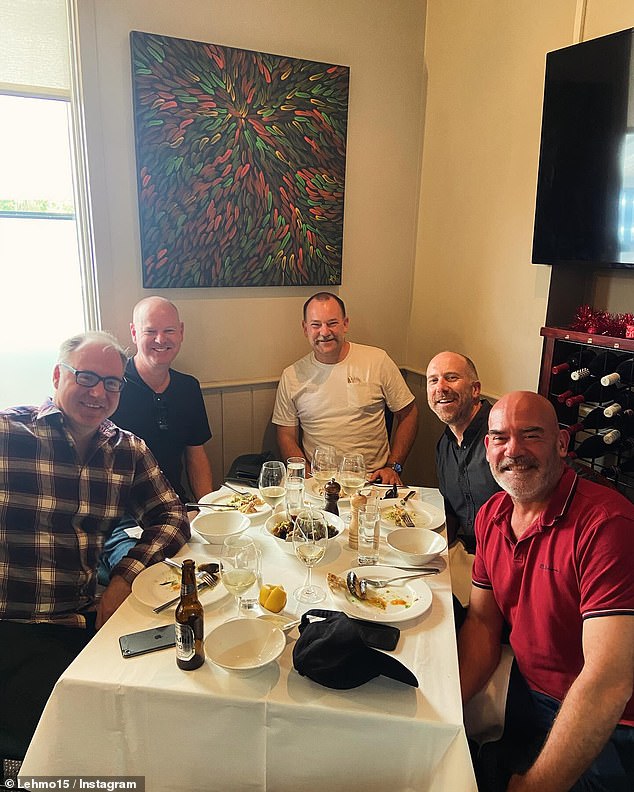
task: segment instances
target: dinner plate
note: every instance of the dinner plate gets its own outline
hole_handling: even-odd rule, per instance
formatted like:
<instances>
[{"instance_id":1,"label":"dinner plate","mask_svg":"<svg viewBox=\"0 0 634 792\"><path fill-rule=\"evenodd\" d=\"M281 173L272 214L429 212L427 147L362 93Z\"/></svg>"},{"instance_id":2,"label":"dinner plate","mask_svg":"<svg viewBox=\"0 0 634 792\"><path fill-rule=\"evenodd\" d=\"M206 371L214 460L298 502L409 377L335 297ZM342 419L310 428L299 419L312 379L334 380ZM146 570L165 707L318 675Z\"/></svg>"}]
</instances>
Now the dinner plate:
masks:
<instances>
[{"instance_id":1,"label":"dinner plate","mask_svg":"<svg viewBox=\"0 0 634 792\"><path fill-rule=\"evenodd\" d=\"M225 491L220 490L207 494L199 499L199 503L204 503L226 505L233 505L232 501L240 497L237 493L225 490ZM245 516L249 518L252 522L258 521L271 513L272 510L269 504L263 503L260 505L256 506L256 511L251 513L245 513ZM242 490L248 493L259 497L257 490Z\"/></svg>"},{"instance_id":2,"label":"dinner plate","mask_svg":"<svg viewBox=\"0 0 634 792\"><path fill-rule=\"evenodd\" d=\"M430 607L432 603L432 591L423 579L409 581L401 582L381 589L375 588L373 592L387 601L386 609L382 610L355 597L348 592L339 591L331 592L336 605L349 616L378 622L395 623L415 618L425 613ZM387 578L396 577L407 573L397 568L377 565L356 567L352 570L360 577ZM350 570L346 570L340 575L344 580ZM395 600L405 600L405 604L396 603Z\"/></svg>"},{"instance_id":3,"label":"dinner plate","mask_svg":"<svg viewBox=\"0 0 634 792\"><path fill-rule=\"evenodd\" d=\"M132 593L143 604L151 608L157 607L179 595L181 575L179 570L160 562L144 569L132 582ZM205 606L215 603L224 598L228 593L222 582L220 580L213 589L203 588L198 593L200 602ZM197 563L205 563L218 560L206 554L188 552L185 557L191 558ZM175 608L177 603L173 603Z\"/></svg>"},{"instance_id":4,"label":"dinner plate","mask_svg":"<svg viewBox=\"0 0 634 792\"><path fill-rule=\"evenodd\" d=\"M411 515L416 527L432 530L439 530L445 525L445 517L444 512L432 505L425 502L410 500L406 504L405 509ZM405 527L403 526L397 526L394 517L390 515L390 511L396 506L400 506L400 500L396 499L389 499L384 501L380 501L381 521L384 527L391 530L397 527Z\"/></svg>"}]
</instances>

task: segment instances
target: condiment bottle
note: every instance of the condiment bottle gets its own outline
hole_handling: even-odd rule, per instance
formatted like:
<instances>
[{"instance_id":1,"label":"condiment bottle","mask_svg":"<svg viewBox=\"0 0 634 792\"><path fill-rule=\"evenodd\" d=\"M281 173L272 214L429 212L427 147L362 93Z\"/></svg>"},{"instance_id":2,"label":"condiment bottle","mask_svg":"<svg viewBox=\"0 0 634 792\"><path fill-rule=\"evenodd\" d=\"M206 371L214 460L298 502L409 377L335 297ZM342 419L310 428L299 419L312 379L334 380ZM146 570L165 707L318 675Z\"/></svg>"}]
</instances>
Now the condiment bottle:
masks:
<instances>
[{"instance_id":1,"label":"condiment bottle","mask_svg":"<svg viewBox=\"0 0 634 792\"><path fill-rule=\"evenodd\" d=\"M176 633L176 654L177 666L183 670L193 670L199 668L205 660L204 643L204 615L203 608L198 598L195 571L195 563L192 559L183 560L181 582L180 601L175 611Z\"/></svg>"},{"instance_id":2,"label":"condiment bottle","mask_svg":"<svg viewBox=\"0 0 634 792\"><path fill-rule=\"evenodd\" d=\"M337 503L340 495L341 487L339 483L333 478L326 483L324 488L325 496L325 503L324 510L333 514L339 516L338 505Z\"/></svg>"},{"instance_id":3,"label":"condiment bottle","mask_svg":"<svg viewBox=\"0 0 634 792\"><path fill-rule=\"evenodd\" d=\"M358 538L359 510L365 506L367 502L367 498L363 495L359 494L355 494L350 498L351 506L351 517L348 530L348 546L353 549L358 549Z\"/></svg>"}]
</instances>

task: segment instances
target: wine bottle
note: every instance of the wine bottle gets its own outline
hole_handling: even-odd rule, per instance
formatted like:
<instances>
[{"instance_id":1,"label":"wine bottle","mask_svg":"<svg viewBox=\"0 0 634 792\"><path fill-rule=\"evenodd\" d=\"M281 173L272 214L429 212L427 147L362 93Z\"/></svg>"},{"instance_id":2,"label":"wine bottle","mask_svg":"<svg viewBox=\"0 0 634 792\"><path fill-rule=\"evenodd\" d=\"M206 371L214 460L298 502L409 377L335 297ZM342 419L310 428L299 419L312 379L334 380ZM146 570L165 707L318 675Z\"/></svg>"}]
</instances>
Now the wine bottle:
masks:
<instances>
[{"instance_id":1,"label":"wine bottle","mask_svg":"<svg viewBox=\"0 0 634 792\"><path fill-rule=\"evenodd\" d=\"M622 474L629 475L634 474L634 457L632 457L619 464L603 468L602 473L610 477L616 477Z\"/></svg>"},{"instance_id":2,"label":"wine bottle","mask_svg":"<svg viewBox=\"0 0 634 792\"><path fill-rule=\"evenodd\" d=\"M583 347L572 355L568 357L566 361L553 366L551 370L552 374L555 375L565 372L570 372L588 365L596 355L596 351L587 347Z\"/></svg>"},{"instance_id":3,"label":"wine bottle","mask_svg":"<svg viewBox=\"0 0 634 792\"><path fill-rule=\"evenodd\" d=\"M629 385L634 382L634 358L630 358L621 362L612 373L606 375L601 378L601 384L605 386L620 384Z\"/></svg>"},{"instance_id":4,"label":"wine bottle","mask_svg":"<svg viewBox=\"0 0 634 792\"><path fill-rule=\"evenodd\" d=\"M575 395L574 390L570 389L569 389L556 396L558 402L563 404L564 403L565 403L567 399L572 397Z\"/></svg>"},{"instance_id":5,"label":"wine bottle","mask_svg":"<svg viewBox=\"0 0 634 792\"><path fill-rule=\"evenodd\" d=\"M612 429L605 433L601 433L595 434L587 438L574 449L570 456L591 459L597 458L611 452L615 451L618 446L621 436L618 430Z\"/></svg>"},{"instance_id":6,"label":"wine bottle","mask_svg":"<svg viewBox=\"0 0 634 792\"><path fill-rule=\"evenodd\" d=\"M621 411L615 416L614 421L615 428L618 429L623 437L631 438L634 434L634 409L627 409Z\"/></svg>"},{"instance_id":7,"label":"wine bottle","mask_svg":"<svg viewBox=\"0 0 634 792\"><path fill-rule=\"evenodd\" d=\"M573 433L583 430L594 429L600 429L613 426L614 422L611 416L606 416L603 407L598 406L587 413L585 417L573 425L568 427L568 432Z\"/></svg>"},{"instance_id":8,"label":"wine bottle","mask_svg":"<svg viewBox=\"0 0 634 792\"><path fill-rule=\"evenodd\" d=\"M581 379L586 379L591 376L596 377L602 376L607 372L613 371L619 364L621 357L618 353L610 351L603 351L595 356L588 364L580 367L576 370L572 371L570 376L573 381L577 381Z\"/></svg>"},{"instance_id":9,"label":"wine bottle","mask_svg":"<svg viewBox=\"0 0 634 792\"><path fill-rule=\"evenodd\" d=\"M618 388L614 385L606 387L602 386L600 380L594 380L591 384L580 393L565 400L565 404L568 408L578 404L594 402L601 403L614 400L618 393Z\"/></svg>"}]
</instances>

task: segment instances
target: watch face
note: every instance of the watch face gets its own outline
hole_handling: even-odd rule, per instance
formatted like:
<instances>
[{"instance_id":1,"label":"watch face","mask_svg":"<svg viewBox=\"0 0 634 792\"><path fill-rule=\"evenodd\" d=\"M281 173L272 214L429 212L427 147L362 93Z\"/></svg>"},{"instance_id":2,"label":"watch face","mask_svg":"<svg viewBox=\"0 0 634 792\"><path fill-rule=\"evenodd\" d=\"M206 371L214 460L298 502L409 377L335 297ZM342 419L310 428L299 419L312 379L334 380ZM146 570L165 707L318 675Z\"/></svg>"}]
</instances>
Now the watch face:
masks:
<instances>
[{"instance_id":1,"label":"watch face","mask_svg":"<svg viewBox=\"0 0 634 792\"><path fill-rule=\"evenodd\" d=\"M391 465L392 469L398 474L400 474L402 471L402 467L399 463L395 463Z\"/></svg>"}]
</instances>

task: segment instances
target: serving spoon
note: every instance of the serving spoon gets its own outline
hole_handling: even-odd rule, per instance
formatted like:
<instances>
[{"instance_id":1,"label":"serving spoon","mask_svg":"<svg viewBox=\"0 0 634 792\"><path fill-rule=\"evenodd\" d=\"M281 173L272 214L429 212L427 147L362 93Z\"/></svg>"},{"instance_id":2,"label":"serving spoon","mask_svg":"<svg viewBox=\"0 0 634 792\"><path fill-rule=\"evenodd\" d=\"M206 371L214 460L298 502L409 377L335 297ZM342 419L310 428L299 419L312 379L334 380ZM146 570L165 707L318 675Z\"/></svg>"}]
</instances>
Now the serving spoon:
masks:
<instances>
[{"instance_id":1,"label":"serving spoon","mask_svg":"<svg viewBox=\"0 0 634 792\"><path fill-rule=\"evenodd\" d=\"M347 573L346 580L346 584L350 593L360 599L367 599L367 586L371 586L375 588L383 588L396 581L403 580L417 579L423 577L440 573L440 570L436 568L431 567L423 569L420 573L413 575L407 575L399 576L387 579L378 579L358 577L352 569Z\"/></svg>"}]
</instances>

